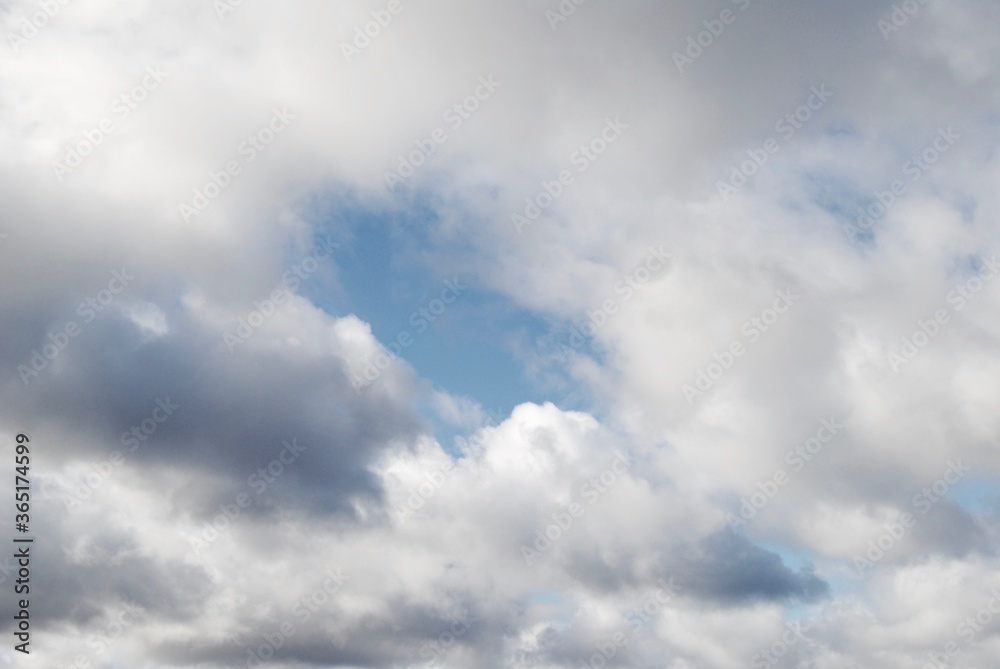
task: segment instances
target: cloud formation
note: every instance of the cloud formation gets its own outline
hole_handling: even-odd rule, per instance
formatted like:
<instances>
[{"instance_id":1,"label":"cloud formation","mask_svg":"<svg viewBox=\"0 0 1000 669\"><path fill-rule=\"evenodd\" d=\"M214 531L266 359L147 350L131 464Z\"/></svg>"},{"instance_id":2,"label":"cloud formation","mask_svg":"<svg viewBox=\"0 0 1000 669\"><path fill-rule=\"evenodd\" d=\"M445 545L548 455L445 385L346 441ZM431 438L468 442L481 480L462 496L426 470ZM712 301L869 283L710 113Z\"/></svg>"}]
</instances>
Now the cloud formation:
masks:
<instances>
[{"instance_id":1,"label":"cloud formation","mask_svg":"<svg viewBox=\"0 0 1000 669\"><path fill-rule=\"evenodd\" d=\"M997 7L985 0L827 3L748 0L667 3L523 2L194 2L11 0L0 7L7 39L0 65L0 277L9 288L0 294L0 436L32 436L32 654L0 649L7 661L47 667L686 667L987 665L996 654L998 432L997 163ZM2 629L10 640L17 602L5 599ZM0 561L1 587L13 587L15 565ZM487 410L485 396L506 398L501 412Z\"/></svg>"}]
</instances>

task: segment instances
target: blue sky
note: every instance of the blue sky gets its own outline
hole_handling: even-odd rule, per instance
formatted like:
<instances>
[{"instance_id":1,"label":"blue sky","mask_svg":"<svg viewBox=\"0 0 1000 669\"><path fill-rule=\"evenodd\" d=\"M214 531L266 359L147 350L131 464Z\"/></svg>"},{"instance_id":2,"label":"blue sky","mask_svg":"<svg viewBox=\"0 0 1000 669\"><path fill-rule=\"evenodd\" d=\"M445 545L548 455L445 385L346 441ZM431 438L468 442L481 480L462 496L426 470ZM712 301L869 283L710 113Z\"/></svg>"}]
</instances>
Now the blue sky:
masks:
<instances>
[{"instance_id":1,"label":"blue sky","mask_svg":"<svg viewBox=\"0 0 1000 669\"><path fill-rule=\"evenodd\" d=\"M381 342L395 342L402 332L410 333L413 342L402 355L421 377L450 393L471 398L488 409L507 414L520 402L552 399L526 379L522 362L516 357L515 340L532 340L550 331L543 321L496 292L484 289L475 277L437 272L420 260L421 242L418 231L434 225L425 218L434 212L415 212L411 218L388 214L374 215L360 211L343 214L350 240L347 250L336 257L340 290L331 295L317 285L310 296L318 305L336 317L353 313L371 325L373 333ZM420 314L457 276L460 286L469 286L442 314L428 318Z\"/></svg>"}]
</instances>

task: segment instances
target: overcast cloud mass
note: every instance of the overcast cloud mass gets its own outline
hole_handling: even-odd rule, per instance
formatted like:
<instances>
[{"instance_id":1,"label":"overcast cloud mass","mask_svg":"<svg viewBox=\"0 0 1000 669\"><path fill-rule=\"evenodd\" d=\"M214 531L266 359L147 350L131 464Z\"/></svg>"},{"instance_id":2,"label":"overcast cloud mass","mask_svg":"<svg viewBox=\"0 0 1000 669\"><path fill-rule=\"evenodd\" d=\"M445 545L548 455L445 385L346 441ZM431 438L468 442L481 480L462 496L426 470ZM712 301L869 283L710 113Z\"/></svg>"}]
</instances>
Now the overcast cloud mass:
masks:
<instances>
[{"instance_id":1,"label":"overcast cloud mass","mask_svg":"<svg viewBox=\"0 0 1000 669\"><path fill-rule=\"evenodd\" d=\"M0 87L0 433L13 479L16 434L31 437L31 654L17 652L14 548L0 565L0 664L51 669L414 668L910 669L994 666L1000 653L1000 412L1000 155L1000 5L991 0L629 0L299 0L283 3L254 0L1 0ZM4 516L15 539L13 484Z\"/></svg>"}]
</instances>

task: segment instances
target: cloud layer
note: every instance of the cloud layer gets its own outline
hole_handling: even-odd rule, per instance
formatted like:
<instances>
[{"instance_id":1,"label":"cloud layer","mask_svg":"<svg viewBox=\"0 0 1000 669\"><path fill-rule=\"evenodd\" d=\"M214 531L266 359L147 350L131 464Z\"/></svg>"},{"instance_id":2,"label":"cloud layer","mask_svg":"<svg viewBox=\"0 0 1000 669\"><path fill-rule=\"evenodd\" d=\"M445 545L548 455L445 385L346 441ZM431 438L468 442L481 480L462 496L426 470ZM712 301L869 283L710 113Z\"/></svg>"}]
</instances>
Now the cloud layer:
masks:
<instances>
[{"instance_id":1,"label":"cloud layer","mask_svg":"<svg viewBox=\"0 0 1000 669\"><path fill-rule=\"evenodd\" d=\"M998 73L997 7L985 0L827 3L753 0L672 3L506 2L267 3L15 0L1 4L8 45L0 64L0 276L9 289L0 293L0 426L6 443L25 432L32 438L32 654L0 650L6 661L41 667L697 667L921 667L943 658L957 666L987 666L997 654L998 378ZM506 391L509 405L494 413L482 397L527 384L541 402ZM9 640L16 606L9 596L2 611ZM4 589L15 579L11 560L0 565ZM434 377L465 380L462 393Z\"/></svg>"}]
</instances>

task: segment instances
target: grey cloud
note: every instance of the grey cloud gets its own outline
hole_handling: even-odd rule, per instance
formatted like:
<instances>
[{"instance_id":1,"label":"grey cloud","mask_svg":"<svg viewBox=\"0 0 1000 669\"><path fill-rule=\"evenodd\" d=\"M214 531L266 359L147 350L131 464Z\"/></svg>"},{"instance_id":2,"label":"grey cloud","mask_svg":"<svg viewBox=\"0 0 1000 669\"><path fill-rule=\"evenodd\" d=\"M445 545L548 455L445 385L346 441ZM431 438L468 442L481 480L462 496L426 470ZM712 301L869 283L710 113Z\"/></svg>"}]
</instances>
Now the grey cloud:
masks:
<instances>
[{"instance_id":1,"label":"grey cloud","mask_svg":"<svg viewBox=\"0 0 1000 669\"><path fill-rule=\"evenodd\" d=\"M666 573L675 577L681 590L685 594L728 605L735 605L763 601L795 601L812 602L827 596L830 591L829 585L806 567L797 573L786 566L779 555L756 545L741 535L737 535L726 528L704 538L695 544L689 545L677 551Z\"/></svg>"}]
</instances>

